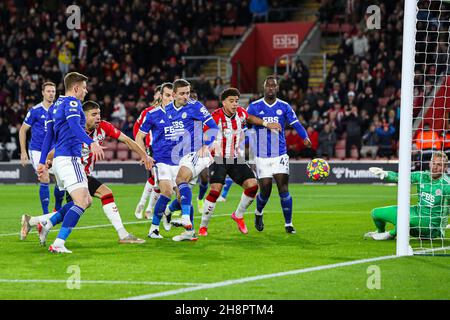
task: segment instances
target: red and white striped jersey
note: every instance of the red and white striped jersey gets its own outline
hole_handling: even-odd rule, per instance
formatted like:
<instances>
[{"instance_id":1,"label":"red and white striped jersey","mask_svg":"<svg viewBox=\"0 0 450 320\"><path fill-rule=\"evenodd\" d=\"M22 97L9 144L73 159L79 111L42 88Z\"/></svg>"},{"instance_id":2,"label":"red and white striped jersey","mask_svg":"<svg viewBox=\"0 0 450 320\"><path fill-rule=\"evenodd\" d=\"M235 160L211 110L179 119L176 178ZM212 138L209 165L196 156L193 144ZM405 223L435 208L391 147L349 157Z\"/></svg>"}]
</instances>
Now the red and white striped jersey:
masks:
<instances>
[{"instance_id":1,"label":"red and white striped jersey","mask_svg":"<svg viewBox=\"0 0 450 320\"><path fill-rule=\"evenodd\" d=\"M240 150L240 146L245 139L244 131L246 127L247 120L249 115L245 109L241 107L238 107L235 114L230 117L225 114L222 107L216 110L211 114L220 129L216 139L220 144L223 158L234 158L241 157L243 150Z\"/></svg>"},{"instance_id":2,"label":"red and white striped jersey","mask_svg":"<svg viewBox=\"0 0 450 320\"><path fill-rule=\"evenodd\" d=\"M102 145L104 141L108 136L114 139L118 139L121 133L121 131L116 128L110 123L106 121L102 120L101 121L97 129L96 129L91 132L86 132L92 139ZM81 159L85 169L86 174L89 175L92 170L94 169L95 159L93 159L93 155L90 148L91 147L84 143L82 145L82 157Z\"/></svg>"},{"instance_id":3,"label":"red and white striped jersey","mask_svg":"<svg viewBox=\"0 0 450 320\"><path fill-rule=\"evenodd\" d=\"M151 110L152 110L158 106L159 105L154 104L144 109L139 116L136 121L133 127L133 135L135 139L138 131L140 127L144 121L148 112ZM145 138L145 144L147 148L151 146L152 140L152 135L151 130L148 135Z\"/></svg>"}]
</instances>

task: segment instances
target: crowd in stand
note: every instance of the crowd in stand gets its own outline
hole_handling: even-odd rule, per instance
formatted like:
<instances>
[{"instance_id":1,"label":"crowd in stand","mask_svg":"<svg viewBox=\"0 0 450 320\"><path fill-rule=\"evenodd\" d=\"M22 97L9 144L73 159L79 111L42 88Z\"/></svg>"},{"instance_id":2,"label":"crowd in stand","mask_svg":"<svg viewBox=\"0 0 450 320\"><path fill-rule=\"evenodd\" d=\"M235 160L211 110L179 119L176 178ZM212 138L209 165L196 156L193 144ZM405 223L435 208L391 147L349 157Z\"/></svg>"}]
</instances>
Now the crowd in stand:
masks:
<instances>
[{"instance_id":1,"label":"crowd in stand","mask_svg":"<svg viewBox=\"0 0 450 320\"><path fill-rule=\"evenodd\" d=\"M304 126L308 128L313 144L312 150L305 149L299 136L292 130L288 132L287 138L289 142L291 156L311 157L309 156L348 158L374 158L390 159L397 156L399 133L403 14L403 2L386 1L332 1L324 0L318 16L322 24L334 22L345 23L355 22L350 32L343 32L337 53L327 57L334 62L323 87L313 88L303 85L306 72L300 61L295 62L301 67L295 69L291 75L284 75L281 81L283 98L291 102ZM439 77L448 74L448 50L449 10L430 7L440 2L420 1L418 14L415 83L415 111L422 109L425 103L423 95L432 95L430 91ZM368 5L379 4L381 18L381 28L376 30L368 30L366 24L369 15L365 11ZM442 132L432 132L432 137L442 135ZM340 12L338 20L332 18ZM438 144L429 142L434 148ZM429 130L433 130L431 121ZM337 154L340 147L342 152Z\"/></svg>"},{"instance_id":2,"label":"crowd in stand","mask_svg":"<svg viewBox=\"0 0 450 320\"><path fill-rule=\"evenodd\" d=\"M66 72L76 70L89 76L87 99L99 101L103 116L131 136L131 126L142 109L151 101L157 84L179 78L184 70L200 73L200 65L186 63L181 57L185 55L202 55L210 53L221 40L213 35L215 28L225 25L249 25L252 21L267 20L267 6L280 7L293 5L295 1L238 0L218 1L198 0L118 1L113 7L100 0L79 1L83 8L81 30L67 31L65 9L72 1L26 1L0 2L0 144L13 143L28 109L41 100L40 84L47 80L58 84L58 94L63 92L62 77ZM294 60L289 74L280 75L280 98L289 101L308 132L312 143L312 148L304 148L301 139L293 129L286 132L290 157L392 158L396 156L399 132L399 127L403 2L379 1L382 19L380 30L367 30L365 9L369 1L323 1L318 15L322 23L329 23L337 13L338 3L348 12L341 22L354 22L352 31L342 34L338 52L328 58L334 62L323 87L309 87L309 70L301 60ZM193 83L200 100L216 99L225 86L222 79L218 78L212 83L206 80L204 75L199 74L199 80ZM448 70L430 68L417 71L425 79L416 78L416 82L424 82L424 86L415 88L423 95L425 85L434 82L437 75ZM448 44L439 48L438 52L447 52ZM12 158L19 158L16 151ZM336 154L340 146L342 153Z\"/></svg>"},{"instance_id":3,"label":"crowd in stand","mask_svg":"<svg viewBox=\"0 0 450 320\"><path fill-rule=\"evenodd\" d=\"M130 1L118 0L113 3L97 0L84 0L76 2L81 8L81 30L68 30L66 8L74 2L53 0L35 1L0 1L0 118L1 146L14 144L17 139L18 130L29 108L41 100L41 83L51 81L58 85L58 94L63 93L62 77L69 71L77 71L89 76L87 99L98 101L102 108L103 117L129 133L129 126L152 99L156 85L166 81L171 81L182 76L182 70L200 76L200 80L194 84L200 99L216 99L224 86L222 79L217 79L213 85L199 74L201 65L183 61L182 56L209 54L221 40L216 31L224 26L246 26L255 21L284 19L284 11L269 10L293 5L296 1L286 0L232 0L222 1L200 0L174 0ZM11 157L18 158L17 150Z\"/></svg>"}]
</instances>

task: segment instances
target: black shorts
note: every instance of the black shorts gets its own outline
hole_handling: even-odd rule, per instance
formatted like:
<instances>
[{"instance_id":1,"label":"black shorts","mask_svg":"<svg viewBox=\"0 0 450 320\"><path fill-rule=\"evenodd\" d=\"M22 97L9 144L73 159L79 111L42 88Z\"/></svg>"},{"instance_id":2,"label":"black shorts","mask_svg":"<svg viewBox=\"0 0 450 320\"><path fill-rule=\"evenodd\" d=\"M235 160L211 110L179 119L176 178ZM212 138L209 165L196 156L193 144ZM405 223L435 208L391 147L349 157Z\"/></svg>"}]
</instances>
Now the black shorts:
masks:
<instances>
[{"instance_id":1,"label":"black shorts","mask_svg":"<svg viewBox=\"0 0 450 320\"><path fill-rule=\"evenodd\" d=\"M244 163L240 163L226 164L225 161L222 163L218 163L214 162L209 168L210 178L210 184L216 183L225 184L225 180L227 175L237 184L242 186L243 183L248 179L255 178L255 176L248 164Z\"/></svg>"},{"instance_id":2,"label":"black shorts","mask_svg":"<svg viewBox=\"0 0 450 320\"><path fill-rule=\"evenodd\" d=\"M95 194L95 193L100 187L100 186L104 184L92 176L87 176L88 183L88 187L89 193L93 198ZM66 192L66 202L68 202L72 201L72 199L67 191Z\"/></svg>"}]
</instances>

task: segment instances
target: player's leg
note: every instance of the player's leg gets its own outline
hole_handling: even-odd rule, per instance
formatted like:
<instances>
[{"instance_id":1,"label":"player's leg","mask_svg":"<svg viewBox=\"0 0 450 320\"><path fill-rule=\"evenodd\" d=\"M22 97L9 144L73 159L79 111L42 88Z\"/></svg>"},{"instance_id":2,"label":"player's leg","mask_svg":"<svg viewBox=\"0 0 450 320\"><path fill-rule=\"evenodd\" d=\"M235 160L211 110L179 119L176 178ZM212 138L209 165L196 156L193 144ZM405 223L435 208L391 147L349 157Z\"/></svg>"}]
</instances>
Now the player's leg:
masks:
<instances>
[{"instance_id":1,"label":"player's leg","mask_svg":"<svg viewBox=\"0 0 450 320\"><path fill-rule=\"evenodd\" d=\"M219 197L223 187L227 173L227 169L226 164L218 163L214 162L210 167L210 190L205 200L202 215L201 222L199 230L199 235L203 236L207 236L208 232L207 231L210 219L215 209L216 203Z\"/></svg>"},{"instance_id":2,"label":"player's leg","mask_svg":"<svg viewBox=\"0 0 450 320\"><path fill-rule=\"evenodd\" d=\"M153 216L153 210L160 196L160 190L159 186L156 185L156 181L154 184L154 185L153 189L152 189L147 207L145 210L145 211L144 215L147 220L151 220Z\"/></svg>"},{"instance_id":3,"label":"player's leg","mask_svg":"<svg viewBox=\"0 0 450 320\"><path fill-rule=\"evenodd\" d=\"M180 168L176 179L176 183L179 190L181 206L182 216L181 218L183 226L188 230L192 230L192 223L190 220L190 213L192 202L192 191L189 185L189 181L193 178L193 173L191 169L186 166L180 166Z\"/></svg>"},{"instance_id":4,"label":"player's leg","mask_svg":"<svg viewBox=\"0 0 450 320\"><path fill-rule=\"evenodd\" d=\"M70 251L65 248L65 242L78 222L83 213L92 204L92 198L89 193L87 182L87 178L80 158L72 157L56 157L53 162L54 173L59 185L63 186L69 193L73 200L73 204L68 210L63 219L62 226L53 244L49 248L49 252L70 253ZM48 223L42 228L47 235L49 230L52 226L52 223Z\"/></svg>"},{"instance_id":5,"label":"player's leg","mask_svg":"<svg viewBox=\"0 0 450 320\"><path fill-rule=\"evenodd\" d=\"M61 190L55 182L54 192L55 204L54 208L56 212L57 211L61 209L64 198L65 192L65 190Z\"/></svg>"},{"instance_id":6,"label":"player's leg","mask_svg":"<svg viewBox=\"0 0 450 320\"><path fill-rule=\"evenodd\" d=\"M156 203L154 208L154 212L150 229L148 235L149 238L157 239L158 238L164 238L160 234L159 229L160 223L165 211L167 206L171 199L172 194L174 185L173 186L172 180L165 179L163 180L159 179L158 183L160 191L160 196Z\"/></svg>"},{"instance_id":7,"label":"player's leg","mask_svg":"<svg viewBox=\"0 0 450 320\"><path fill-rule=\"evenodd\" d=\"M209 172L208 168L204 168L206 169L202 170L199 176L199 192L197 200L198 210L198 212L203 212L204 200L204 198L208 189L209 179Z\"/></svg>"},{"instance_id":8,"label":"player's leg","mask_svg":"<svg viewBox=\"0 0 450 320\"><path fill-rule=\"evenodd\" d=\"M395 238L396 234L397 212L397 206L387 206L373 209L371 213L372 218L375 225L377 229L375 232L369 232L364 235L365 238L371 238L377 240L386 240ZM390 223L395 227L387 233L386 231L386 223Z\"/></svg>"},{"instance_id":9,"label":"player's leg","mask_svg":"<svg viewBox=\"0 0 450 320\"><path fill-rule=\"evenodd\" d=\"M141 197L139 201L135 210L135 216L138 220L143 218L143 212L148 199L150 196L152 192L154 183L153 177L151 171L149 171L148 176L148 178L145 184L144 189L141 195Z\"/></svg>"},{"instance_id":10,"label":"player's leg","mask_svg":"<svg viewBox=\"0 0 450 320\"><path fill-rule=\"evenodd\" d=\"M176 179L176 184L179 190L182 213L181 222L183 226L187 231L186 235L190 235L190 239L183 238L182 240L196 240L193 225L193 215L191 211L192 203L192 191L189 182L196 178L201 171L211 165L212 161L211 157L198 157L198 153L190 153L182 158L180 161L180 167ZM178 238L174 237L173 241L179 241Z\"/></svg>"},{"instance_id":11,"label":"player's leg","mask_svg":"<svg viewBox=\"0 0 450 320\"><path fill-rule=\"evenodd\" d=\"M50 193L49 184L50 180L48 172L46 172L42 177L38 178L39 182L39 197L41 205L43 215L45 215L49 213L49 209L48 208L50 200ZM41 152L39 151L33 150L29 150L29 157L32 165L35 170L37 169L37 165L39 164Z\"/></svg>"},{"instance_id":12,"label":"player's leg","mask_svg":"<svg viewBox=\"0 0 450 320\"><path fill-rule=\"evenodd\" d=\"M272 188L273 172L274 160L270 158L263 158L255 157L255 161L256 173L258 181L259 187L259 192L256 198L255 221L255 228L259 231L263 231L264 227L263 218L263 210L267 203L271 194Z\"/></svg>"},{"instance_id":13,"label":"player's leg","mask_svg":"<svg viewBox=\"0 0 450 320\"><path fill-rule=\"evenodd\" d=\"M95 197L101 200L103 210L106 216L113 226L116 231L118 235L120 244L131 243L144 243L145 241L136 237L132 234L127 231L124 226L121 218L119 210L115 202L113 194L111 189L107 186L103 184L95 178L91 176L88 176L88 186L90 194Z\"/></svg>"},{"instance_id":14,"label":"player's leg","mask_svg":"<svg viewBox=\"0 0 450 320\"><path fill-rule=\"evenodd\" d=\"M244 215L249 206L252 204L256 196L258 189L258 184L253 172L247 164L236 164L230 166L228 172L233 181L240 185L244 190L237 208L233 213L231 217L237 224L239 231L244 234L248 234L248 230L245 224L244 219Z\"/></svg>"},{"instance_id":15,"label":"player's leg","mask_svg":"<svg viewBox=\"0 0 450 320\"><path fill-rule=\"evenodd\" d=\"M274 179L276 182L280 198L280 202L282 209L285 221L285 228L286 232L291 234L296 233L292 221L292 209L293 203L292 198L289 192L289 174L275 174Z\"/></svg>"},{"instance_id":16,"label":"player's leg","mask_svg":"<svg viewBox=\"0 0 450 320\"><path fill-rule=\"evenodd\" d=\"M225 180L225 184L224 185L223 190L220 197L216 200L219 202L225 202L229 191L233 183L233 180L229 177L227 176Z\"/></svg>"}]
</instances>

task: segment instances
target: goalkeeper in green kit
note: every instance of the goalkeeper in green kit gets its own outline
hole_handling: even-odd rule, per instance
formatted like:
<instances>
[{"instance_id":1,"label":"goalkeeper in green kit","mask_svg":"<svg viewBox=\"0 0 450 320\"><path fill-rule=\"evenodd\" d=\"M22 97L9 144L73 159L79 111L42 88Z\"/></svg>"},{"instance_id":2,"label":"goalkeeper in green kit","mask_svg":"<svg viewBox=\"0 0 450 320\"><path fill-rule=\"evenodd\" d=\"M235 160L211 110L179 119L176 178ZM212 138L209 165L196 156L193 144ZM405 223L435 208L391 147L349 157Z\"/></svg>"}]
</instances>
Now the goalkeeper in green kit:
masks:
<instances>
[{"instance_id":1,"label":"goalkeeper in green kit","mask_svg":"<svg viewBox=\"0 0 450 320\"><path fill-rule=\"evenodd\" d=\"M421 239L442 238L445 236L445 230L448 220L448 202L450 195L450 178L447 174L448 158L445 153L438 151L433 153L430 165L430 171L419 171L411 173L411 184L417 185L418 203L410 207L410 235ZM389 206L372 209L372 215L377 231L366 233L364 237L376 240L387 240L396 238L397 210L397 206ZM390 171L385 171L381 168L373 167L368 170L379 178L388 182L398 182L398 173ZM387 232L385 231L386 223L390 223L394 225L394 229Z\"/></svg>"}]
</instances>

